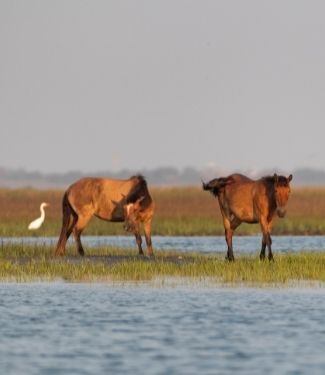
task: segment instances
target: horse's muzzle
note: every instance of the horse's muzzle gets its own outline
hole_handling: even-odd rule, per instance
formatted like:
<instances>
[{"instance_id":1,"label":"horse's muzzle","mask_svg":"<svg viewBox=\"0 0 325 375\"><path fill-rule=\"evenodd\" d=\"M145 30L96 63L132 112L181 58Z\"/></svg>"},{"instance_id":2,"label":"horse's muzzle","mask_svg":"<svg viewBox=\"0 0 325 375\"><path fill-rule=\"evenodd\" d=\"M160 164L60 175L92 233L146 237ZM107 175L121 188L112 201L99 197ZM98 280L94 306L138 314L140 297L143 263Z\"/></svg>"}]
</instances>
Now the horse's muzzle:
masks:
<instances>
[{"instance_id":1,"label":"horse's muzzle","mask_svg":"<svg viewBox=\"0 0 325 375\"><path fill-rule=\"evenodd\" d=\"M282 218L285 217L286 213L286 209L282 208L277 208L277 211L278 217Z\"/></svg>"}]
</instances>

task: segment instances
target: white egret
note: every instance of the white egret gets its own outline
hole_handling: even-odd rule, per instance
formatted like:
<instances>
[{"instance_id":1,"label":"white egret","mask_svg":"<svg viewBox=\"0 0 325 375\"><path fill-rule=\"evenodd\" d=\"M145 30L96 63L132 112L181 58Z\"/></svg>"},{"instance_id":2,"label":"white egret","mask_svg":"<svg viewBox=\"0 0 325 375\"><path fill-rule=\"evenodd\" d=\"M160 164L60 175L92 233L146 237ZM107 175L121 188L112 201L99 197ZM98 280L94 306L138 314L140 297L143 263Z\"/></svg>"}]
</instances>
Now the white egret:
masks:
<instances>
[{"instance_id":1,"label":"white egret","mask_svg":"<svg viewBox=\"0 0 325 375\"><path fill-rule=\"evenodd\" d=\"M39 229L44 221L45 217L45 212L44 208L48 206L48 203L43 202L42 204L41 202L40 208L41 216L33 221L29 224L28 229L31 230Z\"/></svg>"}]
</instances>

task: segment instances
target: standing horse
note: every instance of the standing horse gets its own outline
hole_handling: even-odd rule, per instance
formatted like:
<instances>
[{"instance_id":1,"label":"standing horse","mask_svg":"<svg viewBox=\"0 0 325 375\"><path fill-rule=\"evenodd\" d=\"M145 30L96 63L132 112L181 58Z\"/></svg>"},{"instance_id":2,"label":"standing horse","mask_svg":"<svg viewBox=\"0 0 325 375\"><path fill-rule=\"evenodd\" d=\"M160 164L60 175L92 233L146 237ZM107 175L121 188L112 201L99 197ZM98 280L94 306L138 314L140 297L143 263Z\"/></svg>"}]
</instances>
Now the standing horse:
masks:
<instances>
[{"instance_id":1,"label":"standing horse","mask_svg":"<svg viewBox=\"0 0 325 375\"><path fill-rule=\"evenodd\" d=\"M253 180L241 174L233 174L227 177L214 179L207 183L203 183L203 189L211 192L218 199L225 230L225 237L228 248L226 258L230 261L234 260L232 241L232 237L235 230L242 222L249 223L260 223L263 235L260 259L264 261L266 245L268 248L268 259L273 261L273 256L271 248L272 241L271 236L272 225L277 212L278 217L284 217L286 212L285 207L289 197L292 174L288 177L275 175L261 178L257 180Z\"/></svg>"},{"instance_id":2,"label":"standing horse","mask_svg":"<svg viewBox=\"0 0 325 375\"><path fill-rule=\"evenodd\" d=\"M148 254L153 255L151 236L151 222L154 212L155 205L149 193L146 181L142 175L138 175L126 180L116 180L112 179L87 177L79 180L74 183L68 188L64 194L62 204L63 216L61 233L55 251L55 255L64 255L66 243L71 233L73 233L79 254L84 256L84 250L81 243L80 235L92 216L111 222L124 222L125 229L134 233L138 247L139 254L143 254L140 230L140 223L143 223Z\"/></svg>"}]
</instances>

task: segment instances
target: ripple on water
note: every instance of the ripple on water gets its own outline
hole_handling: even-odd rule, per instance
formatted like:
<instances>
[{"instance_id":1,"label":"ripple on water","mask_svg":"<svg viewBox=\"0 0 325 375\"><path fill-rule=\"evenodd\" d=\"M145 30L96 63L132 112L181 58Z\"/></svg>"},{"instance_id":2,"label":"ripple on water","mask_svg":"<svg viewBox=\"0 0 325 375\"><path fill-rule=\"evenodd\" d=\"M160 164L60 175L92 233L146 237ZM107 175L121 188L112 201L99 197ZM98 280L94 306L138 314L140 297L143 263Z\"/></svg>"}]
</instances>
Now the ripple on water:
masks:
<instances>
[{"instance_id":1,"label":"ripple on water","mask_svg":"<svg viewBox=\"0 0 325 375\"><path fill-rule=\"evenodd\" d=\"M144 285L126 286L71 284L0 284L0 325L1 329L0 354L2 372L8 374L86 374L103 373L126 374L232 374L237 371L242 374L281 373L304 373L323 374L325 363L323 352L325 341L325 313L325 289L227 288L192 286L182 286L157 288Z\"/></svg>"}]
</instances>

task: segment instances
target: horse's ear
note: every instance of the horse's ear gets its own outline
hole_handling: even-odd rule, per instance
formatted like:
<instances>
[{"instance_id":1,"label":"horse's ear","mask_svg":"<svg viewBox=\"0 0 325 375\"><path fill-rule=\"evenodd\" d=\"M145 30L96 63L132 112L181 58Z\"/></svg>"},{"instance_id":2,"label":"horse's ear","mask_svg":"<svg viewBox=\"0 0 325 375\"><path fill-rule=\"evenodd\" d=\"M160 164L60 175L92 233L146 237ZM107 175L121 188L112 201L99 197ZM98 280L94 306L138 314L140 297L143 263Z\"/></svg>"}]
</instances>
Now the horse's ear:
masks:
<instances>
[{"instance_id":1,"label":"horse's ear","mask_svg":"<svg viewBox=\"0 0 325 375\"><path fill-rule=\"evenodd\" d=\"M274 176L274 180L277 185L278 181L278 176L275 172L273 178Z\"/></svg>"},{"instance_id":2,"label":"horse's ear","mask_svg":"<svg viewBox=\"0 0 325 375\"><path fill-rule=\"evenodd\" d=\"M287 179L289 183L291 180L292 180L293 176L291 173Z\"/></svg>"}]
</instances>

